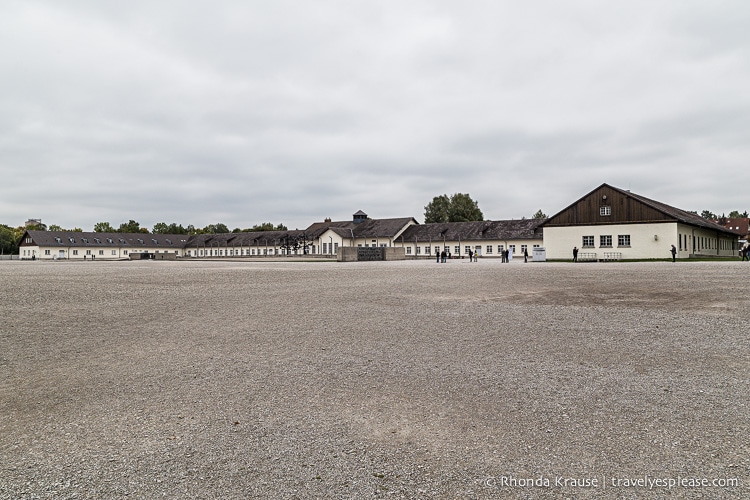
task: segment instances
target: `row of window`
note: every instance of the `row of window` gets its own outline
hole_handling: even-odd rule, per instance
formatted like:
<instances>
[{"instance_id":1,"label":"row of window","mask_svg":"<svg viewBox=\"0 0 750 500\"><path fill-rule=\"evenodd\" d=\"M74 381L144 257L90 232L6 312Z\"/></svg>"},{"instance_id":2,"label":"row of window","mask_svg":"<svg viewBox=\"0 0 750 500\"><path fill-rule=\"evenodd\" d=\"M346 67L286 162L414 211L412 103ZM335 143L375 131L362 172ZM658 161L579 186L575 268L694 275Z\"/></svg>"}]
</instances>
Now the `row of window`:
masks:
<instances>
[{"instance_id":1,"label":"row of window","mask_svg":"<svg viewBox=\"0 0 750 500\"><path fill-rule=\"evenodd\" d=\"M435 253L436 254L442 251L450 252L452 247L448 246L441 247L439 246L425 246L424 251L425 255L431 255L433 248ZM474 246L466 245L464 248L464 254L467 255L472 251L481 255L483 246L479 245ZM494 247L493 245L486 245L485 250L485 254L492 255ZM461 255L461 249L460 245L454 245L453 250L454 254ZM497 253L500 254L504 251L504 245L497 245ZM508 249L515 254L516 250L516 245L513 244L508 246ZM412 246L406 246L406 255L412 255ZM520 245L522 254L528 249L528 245ZM416 254L421 256L422 247L416 246ZM540 245L534 243L533 248L539 247Z\"/></svg>"},{"instance_id":2,"label":"row of window","mask_svg":"<svg viewBox=\"0 0 750 500\"><path fill-rule=\"evenodd\" d=\"M119 244L127 244L126 240L122 238L118 238ZM151 240L154 245L159 245L159 241L153 237ZM136 239L141 245L145 245L145 240L140 238ZM102 242L100 238L93 238L96 244L101 244ZM75 238L69 237L68 239L70 243L75 244L76 242ZM112 238L106 238L107 243L112 244L115 242ZM88 238L80 238L83 243L89 244ZM31 237L26 237L26 243L32 243L33 241ZM60 244L62 243L62 239L59 237L55 237L56 242ZM166 242L171 245L173 243L171 239L165 239ZM186 242L183 239L182 242Z\"/></svg>"},{"instance_id":3,"label":"row of window","mask_svg":"<svg viewBox=\"0 0 750 500\"><path fill-rule=\"evenodd\" d=\"M607 247L611 248L613 245L613 235L599 235L599 247L607 248ZM630 235L617 235L617 247L631 247L631 239ZM592 235L582 236L582 248L595 248L595 237Z\"/></svg>"}]
</instances>

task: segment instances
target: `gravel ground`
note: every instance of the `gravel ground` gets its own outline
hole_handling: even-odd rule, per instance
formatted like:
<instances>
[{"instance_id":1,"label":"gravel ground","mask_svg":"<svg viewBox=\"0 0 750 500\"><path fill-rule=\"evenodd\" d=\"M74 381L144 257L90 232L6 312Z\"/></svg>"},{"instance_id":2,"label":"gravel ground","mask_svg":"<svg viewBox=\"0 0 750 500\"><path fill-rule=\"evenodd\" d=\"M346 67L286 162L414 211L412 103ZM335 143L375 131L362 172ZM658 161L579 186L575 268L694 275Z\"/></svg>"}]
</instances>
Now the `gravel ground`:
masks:
<instances>
[{"instance_id":1,"label":"gravel ground","mask_svg":"<svg viewBox=\"0 0 750 500\"><path fill-rule=\"evenodd\" d=\"M327 262L1 262L0 267L0 498L375 498L750 498L750 349L744 317L749 302L745 283L750 264L736 262L572 264L483 261L476 263L418 261L340 264Z\"/></svg>"}]
</instances>

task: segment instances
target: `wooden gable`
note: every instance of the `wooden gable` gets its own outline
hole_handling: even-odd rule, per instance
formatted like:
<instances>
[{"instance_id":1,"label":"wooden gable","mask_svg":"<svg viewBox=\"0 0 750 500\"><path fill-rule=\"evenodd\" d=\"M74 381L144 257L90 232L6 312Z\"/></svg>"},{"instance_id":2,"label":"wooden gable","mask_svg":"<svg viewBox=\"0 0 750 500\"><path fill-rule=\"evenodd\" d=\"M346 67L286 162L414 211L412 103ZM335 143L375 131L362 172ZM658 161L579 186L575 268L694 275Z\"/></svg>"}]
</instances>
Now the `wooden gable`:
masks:
<instances>
[{"instance_id":1,"label":"wooden gable","mask_svg":"<svg viewBox=\"0 0 750 500\"><path fill-rule=\"evenodd\" d=\"M646 204L632 196L628 192L603 184L549 219L543 226L549 227L560 226L618 224L634 223L665 222L676 221L675 217Z\"/></svg>"}]
</instances>

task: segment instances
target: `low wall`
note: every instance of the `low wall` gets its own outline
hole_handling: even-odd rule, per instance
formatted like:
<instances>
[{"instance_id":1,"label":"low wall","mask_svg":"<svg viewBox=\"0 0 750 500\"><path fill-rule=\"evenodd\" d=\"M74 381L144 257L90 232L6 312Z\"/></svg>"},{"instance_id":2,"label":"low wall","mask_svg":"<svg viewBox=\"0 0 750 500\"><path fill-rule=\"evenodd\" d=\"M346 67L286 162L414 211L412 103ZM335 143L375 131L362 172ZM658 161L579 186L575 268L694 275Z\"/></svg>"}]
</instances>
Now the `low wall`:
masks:
<instances>
[{"instance_id":1,"label":"low wall","mask_svg":"<svg viewBox=\"0 0 750 500\"><path fill-rule=\"evenodd\" d=\"M337 254L337 262L372 261L383 261L406 260L405 249L401 247L339 247Z\"/></svg>"}]
</instances>

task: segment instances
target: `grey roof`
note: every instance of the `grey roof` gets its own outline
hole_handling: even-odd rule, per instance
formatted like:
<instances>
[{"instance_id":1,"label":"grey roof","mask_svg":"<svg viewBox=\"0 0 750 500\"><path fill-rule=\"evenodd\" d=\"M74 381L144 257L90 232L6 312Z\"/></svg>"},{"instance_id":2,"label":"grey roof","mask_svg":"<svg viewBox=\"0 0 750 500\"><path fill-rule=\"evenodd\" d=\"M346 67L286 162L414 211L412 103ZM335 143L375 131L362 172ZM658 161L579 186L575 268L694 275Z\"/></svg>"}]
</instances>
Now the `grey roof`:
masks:
<instances>
[{"instance_id":1,"label":"grey roof","mask_svg":"<svg viewBox=\"0 0 750 500\"><path fill-rule=\"evenodd\" d=\"M686 224L705 228L729 234L736 236L736 233L713 221L704 218L698 215L648 198L610 185L606 183L604 183L552 216L548 220L553 219L597 191L605 187L617 192L626 197L631 198L650 207L655 210L678 222Z\"/></svg>"},{"instance_id":2,"label":"grey roof","mask_svg":"<svg viewBox=\"0 0 750 500\"><path fill-rule=\"evenodd\" d=\"M353 234L355 238L395 238L402 231L404 227L411 223L417 224L415 219L411 217L403 218L381 219L367 219L357 224L352 221L319 222L313 224L307 228L306 232L314 238L318 238L322 234L329 229L344 237L349 237Z\"/></svg>"},{"instance_id":3,"label":"grey roof","mask_svg":"<svg viewBox=\"0 0 750 500\"><path fill-rule=\"evenodd\" d=\"M699 215L682 210L671 206L619 188L604 184L612 189L641 202L675 219L679 222L723 232L735 234L734 232L715 222L704 218Z\"/></svg>"},{"instance_id":4,"label":"grey roof","mask_svg":"<svg viewBox=\"0 0 750 500\"><path fill-rule=\"evenodd\" d=\"M405 230L403 234L399 236L398 241L410 242L417 241L460 241L504 240L542 239L541 224L548 219L522 219L518 220L488 221L442 223L434 223L411 226Z\"/></svg>"},{"instance_id":5,"label":"grey roof","mask_svg":"<svg viewBox=\"0 0 750 500\"><path fill-rule=\"evenodd\" d=\"M286 237L293 238L301 236L305 232L301 230L290 230L286 231L263 231L231 233L205 234L199 234L190 236L185 248L207 247L216 246L220 247L241 246L274 246L280 244ZM311 240L308 234L307 239Z\"/></svg>"},{"instance_id":6,"label":"grey roof","mask_svg":"<svg viewBox=\"0 0 750 500\"><path fill-rule=\"evenodd\" d=\"M38 246L52 247L57 246L62 247L128 247L135 248L146 247L183 248L188 239L187 235L152 234L142 233L111 233L89 232L55 231L27 230L21 242L22 246L25 237L31 237L33 242Z\"/></svg>"}]
</instances>

